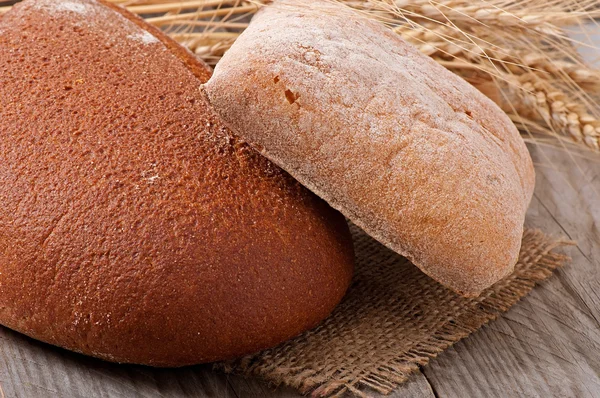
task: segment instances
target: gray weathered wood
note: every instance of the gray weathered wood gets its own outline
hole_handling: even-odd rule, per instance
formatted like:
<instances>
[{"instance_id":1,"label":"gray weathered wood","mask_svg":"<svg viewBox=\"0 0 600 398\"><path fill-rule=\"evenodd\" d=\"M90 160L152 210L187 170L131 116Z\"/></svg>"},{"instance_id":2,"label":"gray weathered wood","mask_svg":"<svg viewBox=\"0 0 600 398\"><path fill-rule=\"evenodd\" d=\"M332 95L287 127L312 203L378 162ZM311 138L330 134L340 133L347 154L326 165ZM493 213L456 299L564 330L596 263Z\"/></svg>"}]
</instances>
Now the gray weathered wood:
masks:
<instances>
[{"instance_id":1,"label":"gray weathered wood","mask_svg":"<svg viewBox=\"0 0 600 398\"><path fill-rule=\"evenodd\" d=\"M214 397L223 398L261 397L282 398L301 396L290 388L280 388L274 389L259 380L221 374L213 371L210 365L198 366L181 369L156 369L139 366L123 366L111 364L65 351L33 340L4 328L0 328L0 397L43 397L52 396L73 398L138 397L142 398L159 397L179 398L190 397ZM433 397L429 385L420 373L391 396L396 398L421 397Z\"/></svg>"}]
</instances>

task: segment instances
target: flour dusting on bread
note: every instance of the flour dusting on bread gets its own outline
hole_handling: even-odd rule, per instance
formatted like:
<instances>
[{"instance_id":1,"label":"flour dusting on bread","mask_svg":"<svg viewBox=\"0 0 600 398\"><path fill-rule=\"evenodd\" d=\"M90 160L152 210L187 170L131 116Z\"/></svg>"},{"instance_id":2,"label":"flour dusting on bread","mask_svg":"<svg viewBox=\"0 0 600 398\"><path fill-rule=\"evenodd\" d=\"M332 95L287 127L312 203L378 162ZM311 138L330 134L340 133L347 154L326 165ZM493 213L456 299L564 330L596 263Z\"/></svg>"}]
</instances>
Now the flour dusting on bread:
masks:
<instances>
[{"instance_id":1,"label":"flour dusting on bread","mask_svg":"<svg viewBox=\"0 0 600 398\"><path fill-rule=\"evenodd\" d=\"M106 28L101 31L105 34L107 45L119 45L119 42L114 39L122 33L129 39L144 45L160 44L160 40L147 31L142 29L130 20L117 13L113 12L105 6L94 0L67 1L47 0L38 0L40 1L25 3L22 7L15 9L16 13L27 13L32 8L39 12L45 13L54 18L60 18L71 19L77 17L76 21L74 25L86 29L97 27Z\"/></svg>"},{"instance_id":2,"label":"flour dusting on bread","mask_svg":"<svg viewBox=\"0 0 600 398\"><path fill-rule=\"evenodd\" d=\"M82 4L75 3L73 2L66 1L60 3L56 5L55 9L59 11L70 11L78 14L85 15L88 11L89 8Z\"/></svg>"},{"instance_id":3,"label":"flour dusting on bread","mask_svg":"<svg viewBox=\"0 0 600 398\"><path fill-rule=\"evenodd\" d=\"M418 51L382 25L338 3L316 0L279 0L261 10L216 67L213 76L203 87L212 104L234 130L268 157L378 240L411 259L431 276L461 293L474 295L512 271L519 250L525 212L532 194L534 173L527 149L512 122L497 106L473 87Z\"/></svg>"},{"instance_id":4,"label":"flour dusting on bread","mask_svg":"<svg viewBox=\"0 0 600 398\"><path fill-rule=\"evenodd\" d=\"M91 11L91 7L87 4L78 3L69 1L65 1L61 2L57 1L50 2L41 0L34 6L40 10L51 13L60 13L69 12L81 15L87 14Z\"/></svg>"},{"instance_id":5,"label":"flour dusting on bread","mask_svg":"<svg viewBox=\"0 0 600 398\"><path fill-rule=\"evenodd\" d=\"M94 3L90 2L84 3L80 2L64 1L41 0L32 5L37 10L50 14L72 13L80 15L85 15L92 14L97 10L94 10Z\"/></svg>"},{"instance_id":6,"label":"flour dusting on bread","mask_svg":"<svg viewBox=\"0 0 600 398\"><path fill-rule=\"evenodd\" d=\"M148 32L140 32L140 33L128 35L127 38L141 43L147 45L151 44L158 43L160 42L157 38L150 33Z\"/></svg>"}]
</instances>

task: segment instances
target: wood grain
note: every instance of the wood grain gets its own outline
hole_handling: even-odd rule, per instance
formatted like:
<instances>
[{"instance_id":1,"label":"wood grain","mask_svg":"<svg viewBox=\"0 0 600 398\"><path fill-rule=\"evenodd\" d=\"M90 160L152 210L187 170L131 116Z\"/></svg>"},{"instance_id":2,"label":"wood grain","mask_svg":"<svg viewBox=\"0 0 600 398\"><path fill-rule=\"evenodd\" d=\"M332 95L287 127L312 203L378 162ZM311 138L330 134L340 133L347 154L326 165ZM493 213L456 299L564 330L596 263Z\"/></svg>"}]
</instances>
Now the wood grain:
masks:
<instances>
[{"instance_id":1,"label":"wood grain","mask_svg":"<svg viewBox=\"0 0 600 398\"><path fill-rule=\"evenodd\" d=\"M0 328L0 389L0 397L44 397L92 398L119 397L145 398L166 397L172 398L205 397L225 398L260 397L279 398L296 397L301 396L290 388L272 388L259 380L227 375L213 371L210 365L195 366L182 369L157 369L140 366L115 365L62 350L36 341L4 328ZM399 389L392 397L402 398L415 397L434 397L429 385L424 376L419 374Z\"/></svg>"}]
</instances>

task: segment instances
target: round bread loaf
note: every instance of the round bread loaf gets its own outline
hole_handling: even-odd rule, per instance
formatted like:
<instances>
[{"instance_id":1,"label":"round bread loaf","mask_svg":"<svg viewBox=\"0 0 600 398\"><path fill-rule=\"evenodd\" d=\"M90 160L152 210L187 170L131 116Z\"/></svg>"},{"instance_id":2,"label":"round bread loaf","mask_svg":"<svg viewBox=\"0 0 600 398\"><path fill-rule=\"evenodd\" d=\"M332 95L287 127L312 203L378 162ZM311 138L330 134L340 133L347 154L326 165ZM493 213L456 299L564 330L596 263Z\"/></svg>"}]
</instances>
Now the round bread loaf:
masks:
<instances>
[{"instance_id":1,"label":"round bread loaf","mask_svg":"<svg viewBox=\"0 0 600 398\"><path fill-rule=\"evenodd\" d=\"M518 257L525 213L533 192L534 172L528 151L512 122L495 104L466 82L414 48L388 29L341 4L322 0L279 0L261 10L216 67L213 75L204 88L212 104L230 127L269 158L379 241L408 258L434 279L464 295L474 296L511 272Z\"/></svg>"},{"instance_id":2,"label":"round bread loaf","mask_svg":"<svg viewBox=\"0 0 600 398\"><path fill-rule=\"evenodd\" d=\"M0 285L0 323L42 341L108 360L162 366L179 366L228 358L273 346L313 326L329 314L349 287L353 265L352 243L344 218L274 165L232 136L207 104L198 87L211 76L209 69L153 28L123 10L90 0L30 0L17 5L0 20Z\"/></svg>"}]
</instances>

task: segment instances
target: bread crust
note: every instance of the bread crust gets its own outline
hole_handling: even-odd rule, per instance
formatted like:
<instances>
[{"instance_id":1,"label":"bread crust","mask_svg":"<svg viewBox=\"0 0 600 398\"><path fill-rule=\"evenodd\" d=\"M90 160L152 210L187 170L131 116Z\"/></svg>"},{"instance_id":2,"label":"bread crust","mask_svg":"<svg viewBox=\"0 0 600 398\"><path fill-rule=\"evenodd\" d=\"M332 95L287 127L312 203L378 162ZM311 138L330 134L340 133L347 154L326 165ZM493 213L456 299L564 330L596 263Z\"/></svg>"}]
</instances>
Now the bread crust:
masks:
<instances>
[{"instance_id":1,"label":"bread crust","mask_svg":"<svg viewBox=\"0 0 600 398\"><path fill-rule=\"evenodd\" d=\"M162 34L127 12L89 0L31 0L18 4L0 20L0 268L0 324L49 343L108 360L160 366L179 366L230 358L272 346L312 327L328 315L350 285L353 263L352 243L344 218L278 168L233 136L211 109L197 87L210 76L210 70Z\"/></svg>"},{"instance_id":2,"label":"bread crust","mask_svg":"<svg viewBox=\"0 0 600 398\"><path fill-rule=\"evenodd\" d=\"M381 24L367 19L349 8L326 1L280 0L262 9L216 67L213 76L203 88L211 103L231 128L295 178L384 244L410 259L428 275L463 295L474 296L512 271L519 252L525 213L533 192L534 171L527 148L509 118L491 101L466 82L419 52Z\"/></svg>"}]
</instances>

